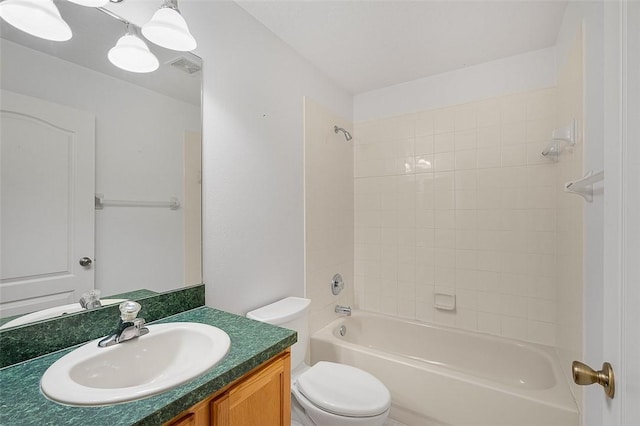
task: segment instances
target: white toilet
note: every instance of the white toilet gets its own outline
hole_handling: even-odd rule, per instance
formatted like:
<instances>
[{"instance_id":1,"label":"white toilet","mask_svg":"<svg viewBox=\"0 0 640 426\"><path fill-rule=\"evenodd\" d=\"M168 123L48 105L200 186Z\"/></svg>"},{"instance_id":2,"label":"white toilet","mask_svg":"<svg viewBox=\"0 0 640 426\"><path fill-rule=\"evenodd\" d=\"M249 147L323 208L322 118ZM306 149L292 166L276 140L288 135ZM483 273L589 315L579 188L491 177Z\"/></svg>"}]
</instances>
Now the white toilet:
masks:
<instances>
[{"instance_id":1,"label":"white toilet","mask_svg":"<svg viewBox=\"0 0 640 426\"><path fill-rule=\"evenodd\" d=\"M305 426L382 426L388 416L391 400L390 392L376 377L360 369L347 365L322 361L309 368L304 362L309 340L308 317L309 299L289 297L247 313L247 317L256 320L295 330L298 334L298 340L291 350L291 362L292 370L291 385L293 418L299 421Z\"/></svg>"}]
</instances>

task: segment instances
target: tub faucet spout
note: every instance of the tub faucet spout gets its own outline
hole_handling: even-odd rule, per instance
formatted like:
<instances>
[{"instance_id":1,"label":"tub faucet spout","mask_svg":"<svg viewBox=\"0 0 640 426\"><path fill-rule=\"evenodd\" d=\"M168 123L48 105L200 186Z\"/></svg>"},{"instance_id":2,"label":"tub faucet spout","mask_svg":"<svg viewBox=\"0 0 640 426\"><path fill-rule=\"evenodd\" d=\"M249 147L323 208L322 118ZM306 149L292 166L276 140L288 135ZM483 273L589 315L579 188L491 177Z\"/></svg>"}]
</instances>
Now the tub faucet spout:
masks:
<instances>
[{"instance_id":1,"label":"tub faucet spout","mask_svg":"<svg viewBox=\"0 0 640 426\"><path fill-rule=\"evenodd\" d=\"M336 305L335 310L336 313L341 314L348 316L351 316L351 307L349 306Z\"/></svg>"}]
</instances>

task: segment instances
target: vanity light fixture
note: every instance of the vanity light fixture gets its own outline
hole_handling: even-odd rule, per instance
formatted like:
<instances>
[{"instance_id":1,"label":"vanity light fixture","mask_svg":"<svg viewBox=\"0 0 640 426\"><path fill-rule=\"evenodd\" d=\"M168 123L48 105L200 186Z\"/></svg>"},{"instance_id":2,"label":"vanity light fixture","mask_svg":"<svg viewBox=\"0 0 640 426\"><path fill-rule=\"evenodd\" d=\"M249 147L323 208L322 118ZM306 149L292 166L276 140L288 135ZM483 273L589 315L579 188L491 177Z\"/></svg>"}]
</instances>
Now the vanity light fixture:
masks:
<instances>
[{"instance_id":1,"label":"vanity light fixture","mask_svg":"<svg viewBox=\"0 0 640 426\"><path fill-rule=\"evenodd\" d=\"M67 0L69 1L76 4L89 7L102 7L109 3L109 0Z\"/></svg>"},{"instance_id":2,"label":"vanity light fixture","mask_svg":"<svg viewBox=\"0 0 640 426\"><path fill-rule=\"evenodd\" d=\"M134 26L127 25L127 33L119 39L115 46L108 51L108 60L117 67L130 72L141 73L146 73L154 71L159 68L159 62L157 58L149 49L142 39L137 36Z\"/></svg>"},{"instance_id":3,"label":"vanity light fixture","mask_svg":"<svg viewBox=\"0 0 640 426\"><path fill-rule=\"evenodd\" d=\"M54 41L65 41L71 39L72 35L71 27L63 20L58 9L53 2L53 0L5 0L0 5L0 17L13 26L31 35L41 38Z\"/></svg>"},{"instance_id":4,"label":"vanity light fixture","mask_svg":"<svg viewBox=\"0 0 640 426\"><path fill-rule=\"evenodd\" d=\"M142 34L150 41L158 45L172 50L183 51L189 51L195 49L197 45L195 38L191 34L187 25L178 8L177 0L165 0L160 9L156 11L149 22L142 27Z\"/></svg>"}]
</instances>

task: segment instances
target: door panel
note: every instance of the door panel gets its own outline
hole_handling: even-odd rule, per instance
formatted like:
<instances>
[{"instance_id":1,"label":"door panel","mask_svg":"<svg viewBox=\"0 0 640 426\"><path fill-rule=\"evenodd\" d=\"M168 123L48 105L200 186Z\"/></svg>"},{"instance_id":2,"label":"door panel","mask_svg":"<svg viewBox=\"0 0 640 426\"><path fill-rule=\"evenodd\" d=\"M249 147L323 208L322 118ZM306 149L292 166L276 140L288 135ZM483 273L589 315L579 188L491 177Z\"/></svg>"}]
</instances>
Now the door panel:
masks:
<instances>
[{"instance_id":1,"label":"door panel","mask_svg":"<svg viewBox=\"0 0 640 426\"><path fill-rule=\"evenodd\" d=\"M94 125L95 119L92 115L60 105L2 90L1 106L0 173L0 234L1 244L0 267L0 315L5 316L20 314L78 300L82 293L94 288L93 267L81 267L78 262L81 257L94 257Z\"/></svg>"}]
</instances>

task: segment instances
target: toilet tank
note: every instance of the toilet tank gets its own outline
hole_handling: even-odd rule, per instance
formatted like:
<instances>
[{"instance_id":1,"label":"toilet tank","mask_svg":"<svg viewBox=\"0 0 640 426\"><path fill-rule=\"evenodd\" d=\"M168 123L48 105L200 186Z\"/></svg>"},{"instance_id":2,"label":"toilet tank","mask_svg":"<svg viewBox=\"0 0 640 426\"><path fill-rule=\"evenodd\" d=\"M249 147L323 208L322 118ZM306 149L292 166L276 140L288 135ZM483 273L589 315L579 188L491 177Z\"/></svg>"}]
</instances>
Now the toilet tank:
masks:
<instances>
[{"instance_id":1,"label":"toilet tank","mask_svg":"<svg viewBox=\"0 0 640 426\"><path fill-rule=\"evenodd\" d=\"M297 343L292 346L291 351L291 364L292 370L300 364L304 362L309 341L309 313L310 299L294 297L288 297L260 308L254 310L247 313L247 317L252 319L290 329L297 332Z\"/></svg>"}]
</instances>

